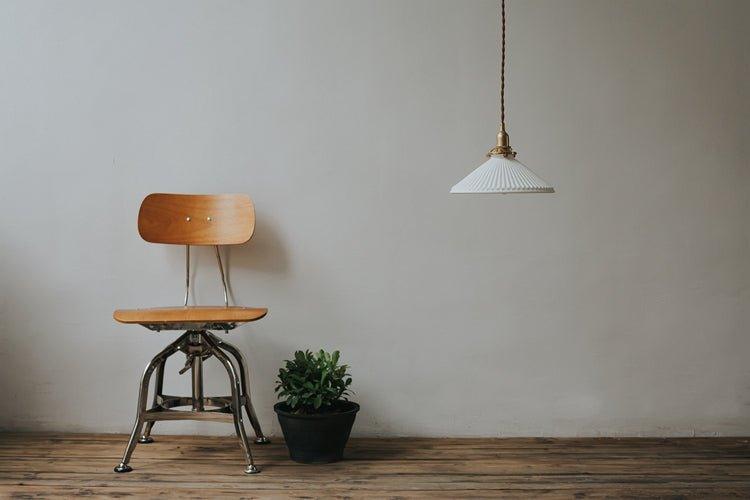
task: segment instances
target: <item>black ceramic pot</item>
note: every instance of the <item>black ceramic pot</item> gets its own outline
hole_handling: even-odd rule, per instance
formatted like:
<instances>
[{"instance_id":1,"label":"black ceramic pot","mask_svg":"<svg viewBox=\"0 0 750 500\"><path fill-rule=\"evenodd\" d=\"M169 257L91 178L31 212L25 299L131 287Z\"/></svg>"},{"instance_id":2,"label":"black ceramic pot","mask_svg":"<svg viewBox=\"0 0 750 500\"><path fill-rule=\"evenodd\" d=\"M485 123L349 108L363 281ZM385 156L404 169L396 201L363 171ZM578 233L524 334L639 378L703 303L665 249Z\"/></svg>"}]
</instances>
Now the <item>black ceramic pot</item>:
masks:
<instances>
[{"instance_id":1,"label":"black ceramic pot","mask_svg":"<svg viewBox=\"0 0 750 500\"><path fill-rule=\"evenodd\" d=\"M327 463L339 461L343 456L343 451L348 440L356 415L360 408L358 404L351 402L343 401L338 403L337 407L339 411L319 414L298 414L292 413L286 403L281 402L274 405L274 409L276 413L292 460L303 463Z\"/></svg>"}]
</instances>

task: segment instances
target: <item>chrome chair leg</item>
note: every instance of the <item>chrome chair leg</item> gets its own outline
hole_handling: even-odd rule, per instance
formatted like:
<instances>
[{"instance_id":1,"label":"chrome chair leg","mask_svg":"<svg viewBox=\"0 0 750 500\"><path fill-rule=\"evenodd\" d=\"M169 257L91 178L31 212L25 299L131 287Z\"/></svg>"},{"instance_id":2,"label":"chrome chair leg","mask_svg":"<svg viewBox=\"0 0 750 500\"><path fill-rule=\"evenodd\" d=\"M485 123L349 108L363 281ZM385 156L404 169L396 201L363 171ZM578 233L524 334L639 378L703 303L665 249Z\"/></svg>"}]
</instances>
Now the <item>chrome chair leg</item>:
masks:
<instances>
[{"instance_id":1,"label":"chrome chair leg","mask_svg":"<svg viewBox=\"0 0 750 500\"><path fill-rule=\"evenodd\" d=\"M147 402L149 382L152 374L155 368L178 350L185 336L185 334L165 348L148 363L141 378L138 400L136 419L130 438L121 462L114 468L114 472L123 473L132 471L132 467L128 465L135 447L137 443L140 432L143 426Z\"/></svg>"},{"instance_id":2,"label":"chrome chair leg","mask_svg":"<svg viewBox=\"0 0 750 500\"><path fill-rule=\"evenodd\" d=\"M163 392L163 387L164 371L166 360L165 358L158 365L156 369L154 394L152 402L152 406L154 407L158 404L159 398ZM151 432L155 423L154 419L147 422L146 423L144 431L138 440L138 444L149 444L154 442L154 440L151 436Z\"/></svg>"},{"instance_id":3,"label":"chrome chair leg","mask_svg":"<svg viewBox=\"0 0 750 500\"><path fill-rule=\"evenodd\" d=\"M252 405L249 382L248 366L242 353L239 349L212 333L208 333L213 341L219 346L231 354L235 359L239 368L242 394L245 398L245 409L256 436L255 444L267 444L271 442L263 433L259 421Z\"/></svg>"},{"instance_id":4,"label":"chrome chair leg","mask_svg":"<svg viewBox=\"0 0 750 500\"><path fill-rule=\"evenodd\" d=\"M204 333L203 338L214 356L220 361L225 368L229 376L232 394L232 407L233 419L236 433L246 458L247 465L245 469L245 473L250 474L254 474L260 471L254 464L252 453L242 418L241 392L240 379L231 361L223 351L218 347L217 343Z\"/></svg>"}]
</instances>

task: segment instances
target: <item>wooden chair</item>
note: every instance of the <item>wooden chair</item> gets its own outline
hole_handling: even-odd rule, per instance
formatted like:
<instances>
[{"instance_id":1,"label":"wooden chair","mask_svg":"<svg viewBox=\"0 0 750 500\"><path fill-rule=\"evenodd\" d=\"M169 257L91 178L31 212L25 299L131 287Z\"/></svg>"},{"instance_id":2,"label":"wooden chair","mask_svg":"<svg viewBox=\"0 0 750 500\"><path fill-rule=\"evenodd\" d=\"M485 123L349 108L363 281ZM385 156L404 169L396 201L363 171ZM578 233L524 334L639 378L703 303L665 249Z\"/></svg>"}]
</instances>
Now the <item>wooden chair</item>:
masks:
<instances>
[{"instance_id":1,"label":"wooden chair","mask_svg":"<svg viewBox=\"0 0 750 500\"><path fill-rule=\"evenodd\" d=\"M153 443L151 432L156 421L165 420L199 420L232 422L246 458L246 473L257 473L243 421L242 410L243 405L256 435L255 443L264 444L270 442L263 434L251 402L247 365L239 349L221 339L210 330L228 331L241 324L257 320L267 315L267 309L229 306L229 298L219 245L242 244L252 237L254 230L254 208L249 196L237 194L207 195L151 194L142 201L138 218L138 227L141 238L152 243L186 245L186 284L183 306L145 309L116 310L112 316L120 323L139 324L153 331L185 331L178 339L167 346L148 363L141 379L135 424L121 463L114 468L115 472L128 472L133 469L128 465L137 443ZM224 306L188 306L190 290L190 245L214 245L224 293ZM179 351L186 355L186 363L180 373L192 370L192 395L188 397L162 395L165 362L168 358ZM230 378L231 396L205 397L203 393L203 361L213 356L224 366ZM155 387L151 408L146 408L151 374L156 371ZM190 407L190 410L178 410L177 407Z\"/></svg>"}]
</instances>

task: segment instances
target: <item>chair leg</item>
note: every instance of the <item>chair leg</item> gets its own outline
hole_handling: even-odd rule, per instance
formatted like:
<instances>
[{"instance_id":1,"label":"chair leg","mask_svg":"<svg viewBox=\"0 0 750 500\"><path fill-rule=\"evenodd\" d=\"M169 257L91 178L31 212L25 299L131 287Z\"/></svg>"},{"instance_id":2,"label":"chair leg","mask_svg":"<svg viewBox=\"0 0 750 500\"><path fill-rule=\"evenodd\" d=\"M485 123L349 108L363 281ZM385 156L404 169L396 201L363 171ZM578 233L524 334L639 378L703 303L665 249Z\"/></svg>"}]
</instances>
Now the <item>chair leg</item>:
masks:
<instances>
[{"instance_id":1,"label":"chair leg","mask_svg":"<svg viewBox=\"0 0 750 500\"><path fill-rule=\"evenodd\" d=\"M164 368L165 368L166 359L163 359L158 365L156 369L155 380L155 386L154 395L152 403L152 407L155 407L158 403L158 398L162 395L163 391ZM154 419L145 423L145 430L138 440L138 443L143 444L149 444L154 442L154 440L151 436L151 432L155 423Z\"/></svg>"},{"instance_id":2,"label":"chair leg","mask_svg":"<svg viewBox=\"0 0 750 500\"><path fill-rule=\"evenodd\" d=\"M138 400L136 419L129 441L122 459L119 465L114 468L114 472L123 473L132 471L132 467L128 465L135 447L137 443L140 432L143 426L145 416L149 385L151 376L156 367L167 359L171 355L177 351L184 337L184 334L176 341L170 344L152 359L147 365L141 378Z\"/></svg>"},{"instance_id":3,"label":"chair leg","mask_svg":"<svg viewBox=\"0 0 750 500\"><path fill-rule=\"evenodd\" d=\"M250 474L258 473L259 469L254 464L253 458L242 417L241 392L240 379L231 361L226 355L210 337L205 333L203 336L205 342L211 350L212 354L220 361L225 368L229 376L232 394L232 408L235 430L246 459L246 464L245 473Z\"/></svg>"},{"instance_id":4,"label":"chair leg","mask_svg":"<svg viewBox=\"0 0 750 500\"><path fill-rule=\"evenodd\" d=\"M271 442L263 433L258 419L253 407L251 399L248 370L248 366L242 353L239 349L214 334L209 333L213 341L219 346L231 354L235 359L239 367L241 388L245 403L245 409L256 436L255 444L267 444Z\"/></svg>"}]
</instances>

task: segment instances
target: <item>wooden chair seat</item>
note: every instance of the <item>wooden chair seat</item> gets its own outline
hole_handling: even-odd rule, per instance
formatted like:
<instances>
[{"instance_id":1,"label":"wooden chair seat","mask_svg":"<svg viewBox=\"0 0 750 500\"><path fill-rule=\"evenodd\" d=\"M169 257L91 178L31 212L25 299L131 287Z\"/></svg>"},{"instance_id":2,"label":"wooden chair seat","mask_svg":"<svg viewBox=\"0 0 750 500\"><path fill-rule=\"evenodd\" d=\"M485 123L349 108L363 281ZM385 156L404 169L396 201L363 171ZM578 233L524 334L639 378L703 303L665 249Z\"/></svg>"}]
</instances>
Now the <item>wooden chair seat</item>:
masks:
<instances>
[{"instance_id":1,"label":"wooden chair seat","mask_svg":"<svg viewBox=\"0 0 750 500\"><path fill-rule=\"evenodd\" d=\"M114 311L113 316L116 321L129 324L139 324L154 330L207 329L221 330L234 328L235 324L250 322L263 318L269 311L265 308L256 308L233 306L191 306L179 307L170 307L135 309L122 309Z\"/></svg>"}]
</instances>

